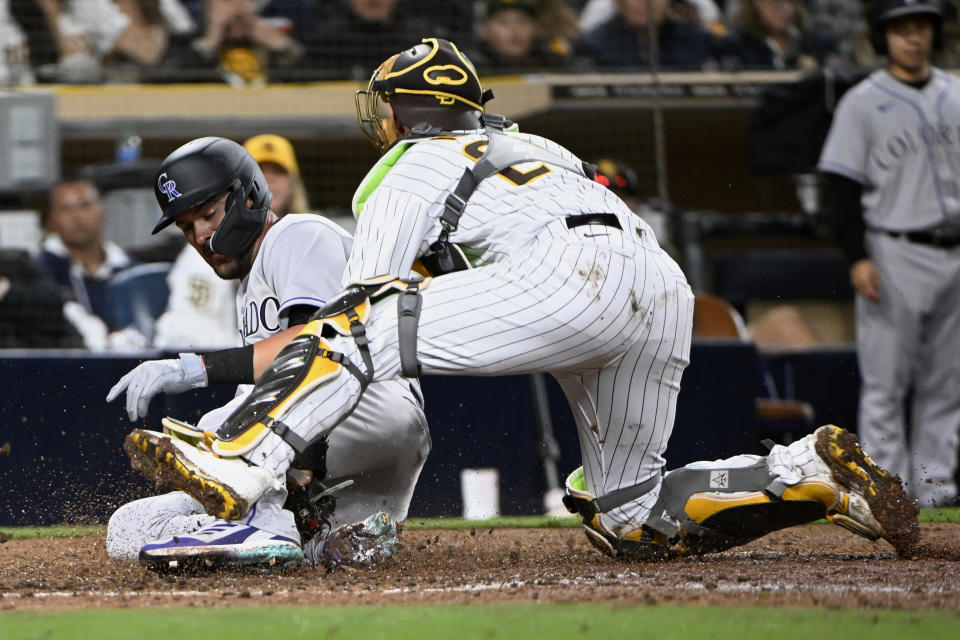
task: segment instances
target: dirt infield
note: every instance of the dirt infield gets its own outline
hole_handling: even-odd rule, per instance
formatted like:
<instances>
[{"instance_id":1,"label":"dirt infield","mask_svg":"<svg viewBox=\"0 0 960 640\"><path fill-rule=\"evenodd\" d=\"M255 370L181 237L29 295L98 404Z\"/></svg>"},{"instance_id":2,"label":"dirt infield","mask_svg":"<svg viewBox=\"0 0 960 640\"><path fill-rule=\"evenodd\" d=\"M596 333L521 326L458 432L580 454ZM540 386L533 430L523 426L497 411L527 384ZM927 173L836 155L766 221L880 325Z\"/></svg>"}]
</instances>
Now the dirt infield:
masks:
<instances>
[{"instance_id":1,"label":"dirt infield","mask_svg":"<svg viewBox=\"0 0 960 640\"><path fill-rule=\"evenodd\" d=\"M102 537L11 540L0 545L0 609L35 609L93 607L243 606L249 604L373 604L477 602L525 599L556 602L677 603L782 606L821 606L833 608L938 609L960 612L960 523L922 524L923 545L915 558L899 559L886 542L872 543L831 525L810 525L782 531L738 549L703 557L655 563L625 563L606 558L590 547L578 529L407 530L400 554L375 568L326 570L306 567L284 575L248 575L158 576L133 565L107 559Z\"/></svg>"}]
</instances>

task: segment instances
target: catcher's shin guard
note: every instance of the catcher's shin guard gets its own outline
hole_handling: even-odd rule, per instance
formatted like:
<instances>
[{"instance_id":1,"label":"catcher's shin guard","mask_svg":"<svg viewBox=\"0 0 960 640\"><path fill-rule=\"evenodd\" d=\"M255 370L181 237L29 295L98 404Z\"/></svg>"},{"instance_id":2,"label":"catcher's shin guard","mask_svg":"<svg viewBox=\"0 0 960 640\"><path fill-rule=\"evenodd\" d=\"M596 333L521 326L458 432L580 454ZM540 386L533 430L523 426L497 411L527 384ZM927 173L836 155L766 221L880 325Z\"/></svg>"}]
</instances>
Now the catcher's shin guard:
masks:
<instances>
[{"instance_id":1,"label":"catcher's shin guard","mask_svg":"<svg viewBox=\"0 0 960 640\"><path fill-rule=\"evenodd\" d=\"M666 559L670 552L665 537L644 526L637 526L619 534L613 532L602 523L601 514L644 495L655 488L659 476L655 476L647 481L606 495L599 498L586 490L583 467L579 467L566 478L566 494L563 499L564 504L569 511L580 515L583 523L582 527L589 541L598 549L605 554L615 558Z\"/></svg>"},{"instance_id":2,"label":"catcher's shin guard","mask_svg":"<svg viewBox=\"0 0 960 640\"><path fill-rule=\"evenodd\" d=\"M787 486L772 477L765 457L749 467L702 469L681 468L666 475L659 499L645 525L663 535L679 548L691 553L711 553L740 545L777 530L824 518L872 541L884 536L901 552L917 541L916 509L905 497L898 479L875 465L860 449L853 434L832 425L828 425L781 450L800 474L800 480Z\"/></svg>"},{"instance_id":3,"label":"catcher's shin guard","mask_svg":"<svg viewBox=\"0 0 960 640\"><path fill-rule=\"evenodd\" d=\"M398 304L401 359L405 375L416 375L416 325L419 314L419 281L403 281L387 275L350 288L321 308L297 336L281 351L261 378L250 395L219 428L210 446L214 453L224 456L239 456L249 452L272 430L300 455L311 445L282 423L283 417L317 386L341 375L344 369L359 380L361 387L360 395L373 378L374 370L364 323L369 318L372 302L386 295L402 292ZM333 350L327 341L336 336L353 337L363 362L362 369L342 353Z\"/></svg>"}]
</instances>

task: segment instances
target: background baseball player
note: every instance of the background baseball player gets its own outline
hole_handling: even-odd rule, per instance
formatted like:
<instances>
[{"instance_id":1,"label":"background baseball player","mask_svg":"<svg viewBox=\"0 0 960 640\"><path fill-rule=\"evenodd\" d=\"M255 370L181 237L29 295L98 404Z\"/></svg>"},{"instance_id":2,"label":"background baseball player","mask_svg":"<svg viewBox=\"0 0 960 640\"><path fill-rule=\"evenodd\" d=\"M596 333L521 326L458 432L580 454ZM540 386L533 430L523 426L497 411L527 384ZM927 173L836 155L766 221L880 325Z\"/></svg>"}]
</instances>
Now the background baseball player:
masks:
<instances>
[{"instance_id":1,"label":"background baseball player","mask_svg":"<svg viewBox=\"0 0 960 640\"><path fill-rule=\"evenodd\" d=\"M931 51L942 46L943 30L939 3L931 0L879 0L873 4L870 20L872 42L878 53L887 55L886 69L877 70L841 98L819 166L828 176L842 246L851 265L850 274L855 291L857 343L862 383L859 413L859 436L878 462L902 477L911 496L924 505L945 504L955 499L960 401L960 198L960 84L951 76L929 65ZM905 397L913 389L909 423L905 415Z\"/></svg>"},{"instance_id":2,"label":"background baseball player","mask_svg":"<svg viewBox=\"0 0 960 640\"><path fill-rule=\"evenodd\" d=\"M507 131L502 118L481 116L486 98L473 67L451 42L430 38L388 59L374 74L367 91L357 93L358 116L369 137L385 154L360 185L353 203L360 222L343 281L347 290L323 309L273 362L250 396L224 424L209 445L214 454L151 431L134 430L125 445L135 467L199 498L209 512L235 519L273 499L270 490L294 459L298 439L309 441L330 431L353 408L368 382L424 373L491 375L550 371L562 385L575 414L584 467L568 478L567 506L582 514L588 539L608 554L645 557L724 548L781 527L825 516L865 536L916 541L916 513L896 482L869 461L848 432L829 426L787 447L774 447L769 457L743 456L719 463L692 465L662 477L663 453L671 432L681 374L689 357L693 297L680 269L658 246L648 226L615 195L592 179L590 168L565 149L544 138ZM420 283L404 279L418 258L438 276ZM902 504L903 524L888 517L894 510L867 503L863 495ZM475 268L460 270L466 257Z\"/></svg>"},{"instance_id":3,"label":"background baseball player","mask_svg":"<svg viewBox=\"0 0 960 640\"><path fill-rule=\"evenodd\" d=\"M314 311L339 291L339 282L352 241L338 225L313 214L290 214L280 219L268 207L272 195L255 160L238 144L221 138L200 138L181 147L162 163L156 196L164 215L156 230L174 221L192 246L221 278L240 280L236 301L236 312L244 346L202 355L181 354L179 359L145 362L126 375L109 391L110 401L126 390L127 410L131 421L145 416L151 398L158 393L174 393L213 382L252 383L282 346L294 336ZM350 478L355 484L339 491L337 508L329 518L333 527L353 523L381 510L400 522L405 518L415 483L431 447L417 381L398 379L372 385L354 413L327 439L328 456L308 454L314 459L297 461L322 477L329 487ZM244 564L298 557L299 539L292 512L279 508L283 501L266 504L243 521L217 524L192 497L177 492L124 505L113 515L108 526L107 547L110 556L135 558L147 542L176 535L178 543L146 546L140 560L152 566L191 556L191 539L222 547L228 559ZM203 416L198 427L213 432L245 397L250 388L242 386L235 400ZM382 518L367 523L367 534L375 526L394 534L393 523ZM278 537L293 541L262 557L262 547L275 545ZM315 561L323 540L317 536L306 552ZM250 208L237 206L249 199Z\"/></svg>"}]
</instances>

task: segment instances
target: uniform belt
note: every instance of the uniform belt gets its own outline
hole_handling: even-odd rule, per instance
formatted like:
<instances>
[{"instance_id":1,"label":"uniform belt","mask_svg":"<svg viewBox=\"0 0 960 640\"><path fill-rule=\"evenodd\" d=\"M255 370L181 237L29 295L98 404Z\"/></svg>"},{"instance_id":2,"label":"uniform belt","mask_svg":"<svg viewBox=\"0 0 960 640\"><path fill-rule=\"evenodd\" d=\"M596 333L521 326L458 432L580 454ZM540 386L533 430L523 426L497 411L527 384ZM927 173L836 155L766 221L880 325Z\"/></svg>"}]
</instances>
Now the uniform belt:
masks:
<instances>
[{"instance_id":1,"label":"uniform belt","mask_svg":"<svg viewBox=\"0 0 960 640\"><path fill-rule=\"evenodd\" d=\"M932 246L945 249L951 249L960 245L960 235L941 235L929 232L921 231L895 231L883 230L883 233L894 238L903 238L910 242Z\"/></svg>"},{"instance_id":2,"label":"uniform belt","mask_svg":"<svg viewBox=\"0 0 960 640\"><path fill-rule=\"evenodd\" d=\"M565 218L567 227L570 229L590 224L597 224L622 230L622 226L614 213L587 213L585 214L570 215Z\"/></svg>"}]
</instances>

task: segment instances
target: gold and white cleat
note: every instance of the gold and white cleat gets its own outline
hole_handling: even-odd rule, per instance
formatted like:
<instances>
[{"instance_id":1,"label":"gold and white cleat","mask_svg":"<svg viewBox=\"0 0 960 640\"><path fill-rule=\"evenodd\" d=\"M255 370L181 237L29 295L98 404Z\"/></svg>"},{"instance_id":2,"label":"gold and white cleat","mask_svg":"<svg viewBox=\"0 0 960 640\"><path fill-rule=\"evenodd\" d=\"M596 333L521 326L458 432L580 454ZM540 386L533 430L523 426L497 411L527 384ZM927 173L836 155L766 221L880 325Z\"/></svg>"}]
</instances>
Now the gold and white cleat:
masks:
<instances>
[{"instance_id":1,"label":"gold and white cleat","mask_svg":"<svg viewBox=\"0 0 960 640\"><path fill-rule=\"evenodd\" d=\"M171 435L137 428L126 437L124 447L133 467L149 479L166 488L183 491L198 500L210 515L229 520L241 518L266 491L283 487L283 479L275 477L265 469L251 465L239 458L222 458Z\"/></svg>"}]
</instances>

